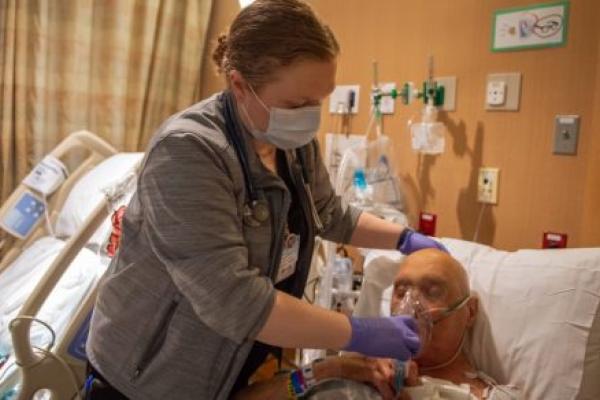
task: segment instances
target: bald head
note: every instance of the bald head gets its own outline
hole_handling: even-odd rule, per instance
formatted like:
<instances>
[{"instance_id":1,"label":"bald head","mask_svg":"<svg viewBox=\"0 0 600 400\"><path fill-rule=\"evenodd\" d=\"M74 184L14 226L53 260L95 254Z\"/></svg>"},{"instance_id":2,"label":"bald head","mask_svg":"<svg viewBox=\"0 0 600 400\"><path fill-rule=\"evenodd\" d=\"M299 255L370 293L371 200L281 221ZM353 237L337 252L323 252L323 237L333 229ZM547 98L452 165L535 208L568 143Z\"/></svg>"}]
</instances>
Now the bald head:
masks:
<instances>
[{"instance_id":1,"label":"bald head","mask_svg":"<svg viewBox=\"0 0 600 400\"><path fill-rule=\"evenodd\" d=\"M436 249L425 249L414 253L404 259L395 278L392 300L392 310L401 302L408 290L418 290L422 300L429 310L447 310L458 305L470 294L469 281L465 270L459 262L447 253ZM478 303L476 297L469 297L463 305L441 319L432 328L431 340L423 346L422 352L417 359L419 366L424 367L429 367L437 365L451 359L459 349L467 329L473 325L478 309Z\"/></svg>"},{"instance_id":2,"label":"bald head","mask_svg":"<svg viewBox=\"0 0 600 400\"><path fill-rule=\"evenodd\" d=\"M423 249L408 256L404 259L399 269L395 282L396 283L408 280L416 282L421 281L440 284L446 292L450 300L467 296L470 292L468 277L465 270L460 263L446 252L436 249Z\"/></svg>"}]
</instances>

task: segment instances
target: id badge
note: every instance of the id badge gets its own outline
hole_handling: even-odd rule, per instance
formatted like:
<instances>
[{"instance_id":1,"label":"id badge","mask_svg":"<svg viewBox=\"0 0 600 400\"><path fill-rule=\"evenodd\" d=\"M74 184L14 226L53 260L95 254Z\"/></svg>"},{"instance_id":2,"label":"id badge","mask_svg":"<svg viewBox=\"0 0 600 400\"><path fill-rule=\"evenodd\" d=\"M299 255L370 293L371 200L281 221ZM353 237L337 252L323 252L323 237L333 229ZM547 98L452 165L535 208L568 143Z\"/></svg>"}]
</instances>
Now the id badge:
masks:
<instances>
[{"instance_id":1,"label":"id badge","mask_svg":"<svg viewBox=\"0 0 600 400\"><path fill-rule=\"evenodd\" d=\"M284 240L281 261L279 266L275 284L279 283L294 274L295 271L299 253L300 239L299 235L288 233Z\"/></svg>"}]
</instances>

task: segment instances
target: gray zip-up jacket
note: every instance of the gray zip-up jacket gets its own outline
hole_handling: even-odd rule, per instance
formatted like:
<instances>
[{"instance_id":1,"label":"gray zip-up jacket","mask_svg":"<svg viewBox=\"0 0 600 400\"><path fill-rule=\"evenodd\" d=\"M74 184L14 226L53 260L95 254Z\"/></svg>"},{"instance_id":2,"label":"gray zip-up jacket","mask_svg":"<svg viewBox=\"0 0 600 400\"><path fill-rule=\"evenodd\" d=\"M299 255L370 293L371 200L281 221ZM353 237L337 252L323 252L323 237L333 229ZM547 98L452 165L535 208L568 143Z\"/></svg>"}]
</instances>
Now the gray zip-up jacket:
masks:
<instances>
[{"instance_id":1,"label":"gray zip-up jacket","mask_svg":"<svg viewBox=\"0 0 600 400\"><path fill-rule=\"evenodd\" d=\"M251 173L255 186L264 191L270 207L270 219L259 226L246 225L243 216L247 196L241 167L235 152L224 133L223 101L228 94L220 93L172 117L161 126L150 144L140 172L137 190L125 214L121 247L100 285L87 345L88 360L117 389L131 399L226 399L246 359L255 338L269 315L274 303L275 289L271 277L280 260L282 236L291 201L290 192L281 178L265 170L249 143L247 132L241 135L246 143ZM350 239L360 212L354 208L342 209L340 199L334 194L316 142L301 148L316 208L324 227L321 237L346 244ZM313 240L311 236L309 245L302 248L297 268L305 278L308 271Z\"/></svg>"}]
</instances>

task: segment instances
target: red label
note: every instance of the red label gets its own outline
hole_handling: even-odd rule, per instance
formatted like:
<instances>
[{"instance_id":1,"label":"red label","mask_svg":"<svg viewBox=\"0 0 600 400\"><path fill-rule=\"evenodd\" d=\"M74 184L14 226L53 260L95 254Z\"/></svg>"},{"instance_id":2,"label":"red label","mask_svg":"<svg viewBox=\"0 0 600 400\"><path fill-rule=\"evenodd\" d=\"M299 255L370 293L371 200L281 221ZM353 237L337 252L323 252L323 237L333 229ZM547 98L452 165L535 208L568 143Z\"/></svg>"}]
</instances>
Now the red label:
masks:
<instances>
[{"instance_id":1,"label":"red label","mask_svg":"<svg viewBox=\"0 0 600 400\"><path fill-rule=\"evenodd\" d=\"M544 232L543 239L542 248L546 249L561 248L567 248L567 241L568 235L563 233L548 232Z\"/></svg>"},{"instance_id":2,"label":"red label","mask_svg":"<svg viewBox=\"0 0 600 400\"><path fill-rule=\"evenodd\" d=\"M431 236L435 236L436 228L436 222L437 218L436 214L427 213L421 211L419 219L419 227L418 231L423 234Z\"/></svg>"}]
</instances>

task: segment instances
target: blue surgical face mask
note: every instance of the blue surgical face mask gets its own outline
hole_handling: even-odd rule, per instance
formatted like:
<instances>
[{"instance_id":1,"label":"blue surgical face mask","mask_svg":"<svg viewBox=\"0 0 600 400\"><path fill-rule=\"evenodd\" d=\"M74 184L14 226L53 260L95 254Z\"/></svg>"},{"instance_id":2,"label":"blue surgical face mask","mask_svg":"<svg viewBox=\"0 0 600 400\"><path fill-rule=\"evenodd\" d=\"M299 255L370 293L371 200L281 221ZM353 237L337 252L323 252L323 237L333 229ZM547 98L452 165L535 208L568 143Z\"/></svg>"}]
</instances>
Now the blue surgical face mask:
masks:
<instances>
[{"instance_id":1,"label":"blue surgical face mask","mask_svg":"<svg viewBox=\"0 0 600 400\"><path fill-rule=\"evenodd\" d=\"M321 106L308 106L291 109L285 109L274 107L268 108L255 92L253 88L249 85L251 91L261 105L269 114L269 121L266 131L262 131L256 128L245 107L243 106L244 111L252 126L250 130L251 134L258 140L269 143L280 149L287 150L298 148L310 143L315 137L320 125L321 110Z\"/></svg>"}]
</instances>

